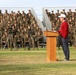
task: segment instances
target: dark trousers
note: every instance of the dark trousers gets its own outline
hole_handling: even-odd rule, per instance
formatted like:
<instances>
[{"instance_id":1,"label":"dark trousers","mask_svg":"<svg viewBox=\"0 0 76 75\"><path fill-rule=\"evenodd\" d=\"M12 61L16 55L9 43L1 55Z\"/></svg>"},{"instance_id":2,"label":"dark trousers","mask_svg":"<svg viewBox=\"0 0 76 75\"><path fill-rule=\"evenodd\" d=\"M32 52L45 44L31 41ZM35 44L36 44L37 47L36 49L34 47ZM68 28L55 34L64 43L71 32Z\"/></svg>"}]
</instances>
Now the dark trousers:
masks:
<instances>
[{"instance_id":1,"label":"dark trousers","mask_svg":"<svg viewBox=\"0 0 76 75\"><path fill-rule=\"evenodd\" d=\"M30 49L30 42L25 42L25 49L27 46L29 51Z\"/></svg>"},{"instance_id":2,"label":"dark trousers","mask_svg":"<svg viewBox=\"0 0 76 75\"><path fill-rule=\"evenodd\" d=\"M62 38L61 37L62 42L62 46L65 57L66 60L69 60L69 55L70 57L69 53L68 40L68 36L66 39Z\"/></svg>"}]
</instances>

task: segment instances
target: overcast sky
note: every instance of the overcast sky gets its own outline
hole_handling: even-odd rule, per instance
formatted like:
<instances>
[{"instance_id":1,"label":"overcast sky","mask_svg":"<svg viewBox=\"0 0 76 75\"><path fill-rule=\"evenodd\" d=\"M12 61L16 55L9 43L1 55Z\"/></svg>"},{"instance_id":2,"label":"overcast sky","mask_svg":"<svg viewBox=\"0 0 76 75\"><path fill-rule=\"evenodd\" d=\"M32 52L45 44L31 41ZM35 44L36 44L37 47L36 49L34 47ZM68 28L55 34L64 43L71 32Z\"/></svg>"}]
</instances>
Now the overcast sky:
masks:
<instances>
[{"instance_id":1,"label":"overcast sky","mask_svg":"<svg viewBox=\"0 0 76 75\"><path fill-rule=\"evenodd\" d=\"M61 7L68 6L76 6L76 0L0 0L0 7L31 7L36 8L49 7L60 7L63 6Z\"/></svg>"},{"instance_id":2,"label":"overcast sky","mask_svg":"<svg viewBox=\"0 0 76 75\"><path fill-rule=\"evenodd\" d=\"M0 7L30 7L34 8L34 9L38 16L42 16L42 12L41 14L42 11L42 8L45 7L73 7L71 6L75 7L76 5L76 0L0 0Z\"/></svg>"}]
</instances>

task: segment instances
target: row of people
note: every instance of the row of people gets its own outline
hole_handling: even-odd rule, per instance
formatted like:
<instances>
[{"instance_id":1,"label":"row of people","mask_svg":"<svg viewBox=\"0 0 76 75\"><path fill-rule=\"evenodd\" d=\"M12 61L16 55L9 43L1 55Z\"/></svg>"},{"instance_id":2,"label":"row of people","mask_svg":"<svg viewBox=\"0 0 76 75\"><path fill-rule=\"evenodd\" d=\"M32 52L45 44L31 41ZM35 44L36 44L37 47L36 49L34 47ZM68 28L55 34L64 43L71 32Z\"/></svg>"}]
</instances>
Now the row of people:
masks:
<instances>
[{"instance_id":1,"label":"row of people","mask_svg":"<svg viewBox=\"0 0 76 75\"><path fill-rule=\"evenodd\" d=\"M57 12L51 11L50 13L48 9L44 10L46 11L46 15L47 14L49 19L52 24L52 30L58 30L60 26L61 23L59 18L57 17L61 14L65 14L66 16L66 20L68 21L69 27L69 42L70 46L74 46L72 45L76 46L76 8L75 11L72 11L70 8L67 12L65 9L62 9L62 11L57 10ZM60 46L61 42L59 37L58 42L58 46Z\"/></svg>"},{"instance_id":2,"label":"row of people","mask_svg":"<svg viewBox=\"0 0 76 75\"><path fill-rule=\"evenodd\" d=\"M43 38L43 32L42 31L37 24L37 21L36 21L34 16L32 14L30 9L28 12L29 13L25 13L23 10L21 14L19 10L17 13L12 11L10 12L12 13L8 13L7 9L4 14L0 11L0 43L1 41L0 45L1 49L2 47L5 48L6 47L11 48L11 51L13 47L18 48L18 46L23 47L24 47L28 46L30 50L31 47L32 45L33 49L36 44L38 49L39 41L40 40Z\"/></svg>"}]
</instances>

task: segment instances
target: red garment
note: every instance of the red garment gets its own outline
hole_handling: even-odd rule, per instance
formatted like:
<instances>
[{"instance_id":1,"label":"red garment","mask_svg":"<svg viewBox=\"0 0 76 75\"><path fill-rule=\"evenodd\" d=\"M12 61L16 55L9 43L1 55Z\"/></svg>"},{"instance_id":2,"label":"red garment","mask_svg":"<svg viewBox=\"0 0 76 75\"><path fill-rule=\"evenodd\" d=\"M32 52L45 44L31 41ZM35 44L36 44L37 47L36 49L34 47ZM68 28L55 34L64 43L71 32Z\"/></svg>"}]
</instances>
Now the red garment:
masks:
<instances>
[{"instance_id":1,"label":"red garment","mask_svg":"<svg viewBox=\"0 0 76 75\"><path fill-rule=\"evenodd\" d=\"M59 31L58 31L63 38L66 38L68 35L69 31L69 27L67 22L65 21L63 22L62 22L61 26Z\"/></svg>"}]
</instances>

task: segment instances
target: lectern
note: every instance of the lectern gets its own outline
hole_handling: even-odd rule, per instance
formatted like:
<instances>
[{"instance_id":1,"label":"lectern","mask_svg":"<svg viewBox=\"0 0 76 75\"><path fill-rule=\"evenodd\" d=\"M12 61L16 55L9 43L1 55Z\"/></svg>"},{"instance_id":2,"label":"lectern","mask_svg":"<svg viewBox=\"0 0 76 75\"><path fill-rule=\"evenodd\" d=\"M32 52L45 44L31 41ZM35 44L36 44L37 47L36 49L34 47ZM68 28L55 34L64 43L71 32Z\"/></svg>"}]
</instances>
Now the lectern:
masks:
<instances>
[{"instance_id":1,"label":"lectern","mask_svg":"<svg viewBox=\"0 0 76 75\"><path fill-rule=\"evenodd\" d=\"M56 59L56 38L58 35L58 33L56 32L48 31L44 31L44 36L46 36L46 40L47 44L46 42L47 47L46 45L47 51L47 62L54 61L56 61L57 57Z\"/></svg>"}]
</instances>

